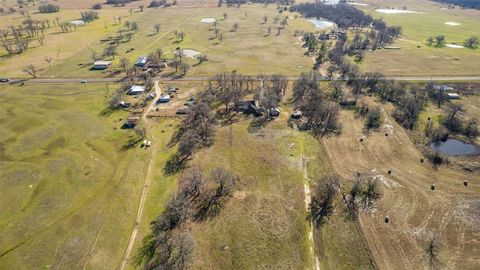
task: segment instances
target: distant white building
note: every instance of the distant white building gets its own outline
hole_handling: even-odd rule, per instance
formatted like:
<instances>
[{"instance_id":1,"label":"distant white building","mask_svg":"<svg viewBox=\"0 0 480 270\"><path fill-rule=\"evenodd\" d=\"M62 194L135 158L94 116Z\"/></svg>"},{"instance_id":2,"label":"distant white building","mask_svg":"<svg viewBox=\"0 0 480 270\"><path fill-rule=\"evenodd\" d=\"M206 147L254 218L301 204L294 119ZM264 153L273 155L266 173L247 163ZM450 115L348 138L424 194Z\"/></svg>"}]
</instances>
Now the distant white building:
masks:
<instances>
[{"instance_id":1,"label":"distant white building","mask_svg":"<svg viewBox=\"0 0 480 270\"><path fill-rule=\"evenodd\" d=\"M460 95L456 93L448 93L447 95L449 99L460 99Z\"/></svg>"},{"instance_id":2,"label":"distant white building","mask_svg":"<svg viewBox=\"0 0 480 270\"><path fill-rule=\"evenodd\" d=\"M170 102L171 98L170 95L162 95L164 96L160 96L160 97L157 101L157 103L166 103Z\"/></svg>"},{"instance_id":3,"label":"distant white building","mask_svg":"<svg viewBox=\"0 0 480 270\"><path fill-rule=\"evenodd\" d=\"M455 89L446 85L435 85L432 87L436 90L448 91L452 91L455 90Z\"/></svg>"},{"instance_id":4,"label":"distant white building","mask_svg":"<svg viewBox=\"0 0 480 270\"><path fill-rule=\"evenodd\" d=\"M145 87L136 85L133 85L130 89L129 93L127 94L132 95L136 95L143 94L145 91Z\"/></svg>"},{"instance_id":5,"label":"distant white building","mask_svg":"<svg viewBox=\"0 0 480 270\"><path fill-rule=\"evenodd\" d=\"M106 69L111 65L111 61L95 61L93 65L93 69L98 70L102 70Z\"/></svg>"}]
</instances>

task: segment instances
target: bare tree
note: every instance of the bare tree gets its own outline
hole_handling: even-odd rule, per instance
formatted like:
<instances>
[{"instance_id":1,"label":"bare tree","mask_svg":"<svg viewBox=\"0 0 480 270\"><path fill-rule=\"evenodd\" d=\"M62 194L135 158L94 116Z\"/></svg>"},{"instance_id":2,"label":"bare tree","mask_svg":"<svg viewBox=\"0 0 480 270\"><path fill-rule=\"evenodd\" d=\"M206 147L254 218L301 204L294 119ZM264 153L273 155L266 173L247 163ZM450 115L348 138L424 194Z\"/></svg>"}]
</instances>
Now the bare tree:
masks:
<instances>
[{"instance_id":1,"label":"bare tree","mask_svg":"<svg viewBox=\"0 0 480 270\"><path fill-rule=\"evenodd\" d=\"M240 25L236 22L235 22L232 27L232 31L235 32L238 30L239 26Z\"/></svg>"},{"instance_id":2,"label":"bare tree","mask_svg":"<svg viewBox=\"0 0 480 270\"><path fill-rule=\"evenodd\" d=\"M154 27L155 30L157 34L158 34L161 28L161 25L159 24L155 24Z\"/></svg>"},{"instance_id":3,"label":"bare tree","mask_svg":"<svg viewBox=\"0 0 480 270\"><path fill-rule=\"evenodd\" d=\"M349 193L345 199L345 202L347 207L347 211L349 215L352 219L356 219L357 218L358 210L357 201L356 203L357 198L361 193L362 192L361 187L361 179L357 174L357 176Z\"/></svg>"},{"instance_id":4,"label":"bare tree","mask_svg":"<svg viewBox=\"0 0 480 270\"><path fill-rule=\"evenodd\" d=\"M429 265L431 269L437 269L439 266L439 257L438 259L439 254L438 241L436 236L432 235L429 240L427 245L425 249L426 256L428 260Z\"/></svg>"},{"instance_id":5,"label":"bare tree","mask_svg":"<svg viewBox=\"0 0 480 270\"><path fill-rule=\"evenodd\" d=\"M129 66L130 68L130 63L128 59L124 57L120 59L120 66L126 74L128 71Z\"/></svg>"},{"instance_id":6,"label":"bare tree","mask_svg":"<svg viewBox=\"0 0 480 270\"><path fill-rule=\"evenodd\" d=\"M366 190L363 192L363 196L362 200L364 209L370 209L372 208L375 201L376 200L381 197L381 192L380 194L378 182L375 178L371 177L367 180Z\"/></svg>"},{"instance_id":7,"label":"bare tree","mask_svg":"<svg viewBox=\"0 0 480 270\"><path fill-rule=\"evenodd\" d=\"M320 180L316 190L311 202L309 206L309 213L308 217L315 225L318 228L325 223L326 218L333 213L333 204L334 198L339 181L337 176L328 176Z\"/></svg>"},{"instance_id":8,"label":"bare tree","mask_svg":"<svg viewBox=\"0 0 480 270\"><path fill-rule=\"evenodd\" d=\"M181 63L179 67L182 76L186 75L186 74L190 68L190 66L186 63Z\"/></svg>"},{"instance_id":9,"label":"bare tree","mask_svg":"<svg viewBox=\"0 0 480 270\"><path fill-rule=\"evenodd\" d=\"M49 56L47 56L46 55L45 60L48 64L50 67L53 60L53 58Z\"/></svg>"},{"instance_id":10,"label":"bare tree","mask_svg":"<svg viewBox=\"0 0 480 270\"><path fill-rule=\"evenodd\" d=\"M23 69L23 73L24 72L28 74L33 78L36 78L37 77L37 73L38 71L37 67L33 65L31 65L27 66L27 67Z\"/></svg>"}]
</instances>

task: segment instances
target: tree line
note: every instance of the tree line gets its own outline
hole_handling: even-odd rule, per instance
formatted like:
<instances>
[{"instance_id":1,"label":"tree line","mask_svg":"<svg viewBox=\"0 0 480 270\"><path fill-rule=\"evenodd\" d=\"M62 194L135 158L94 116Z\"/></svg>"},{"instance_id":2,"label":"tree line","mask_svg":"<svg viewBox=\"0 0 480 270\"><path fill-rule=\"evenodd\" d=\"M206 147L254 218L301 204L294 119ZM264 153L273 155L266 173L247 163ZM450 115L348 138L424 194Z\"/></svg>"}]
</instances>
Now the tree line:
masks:
<instances>
[{"instance_id":1,"label":"tree line","mask_svg":"<svg viewBox=\"0 0 480 270\"><path fill-rule=\"evenodd\" d=\"M465 8L480 9L480 2L477 0L431 0L433 1L443 3L456 5Z\"/></svg>"},{"instance_id":2,"label":"tree line","mask_svg":"<svg viewBox=\"0 0 480 270\"><path fill-rule=\"evenodd\" d=\"M180 180L179 190L175 196L167 203L165 208L161 215L151 222L151 232L144 239L134 259L137 266L143 265L143 269L147 270L160 269L187 269L192 260L194 247L195 243L187 227L188 222L201 222L207 219L217 216L225 205L231 195L237 179L230 171L223 168L216 168L211 171L209 176L204 176L198 168L194 167L184 172Z\"/></svg>"}]
</instances>

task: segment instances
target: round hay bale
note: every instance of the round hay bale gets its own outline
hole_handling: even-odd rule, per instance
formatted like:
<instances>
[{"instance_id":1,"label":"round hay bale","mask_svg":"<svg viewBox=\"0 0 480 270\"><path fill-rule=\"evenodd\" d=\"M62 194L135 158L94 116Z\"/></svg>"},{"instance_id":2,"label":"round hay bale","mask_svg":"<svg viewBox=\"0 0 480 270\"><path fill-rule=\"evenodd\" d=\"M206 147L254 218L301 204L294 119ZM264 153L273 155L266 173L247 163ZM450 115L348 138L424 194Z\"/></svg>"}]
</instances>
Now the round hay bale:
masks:
<instances>
[{"instance_id":1,"label":"round hay bale","mask_svg":"<svg viewBox=\"0 0 480 270\"><path fill-rule=\"evenodd\" d=\"M436 187L435 188L435 184L432 184L431 186L431 190L434 191Z\"/></svg>"}]
</instances>

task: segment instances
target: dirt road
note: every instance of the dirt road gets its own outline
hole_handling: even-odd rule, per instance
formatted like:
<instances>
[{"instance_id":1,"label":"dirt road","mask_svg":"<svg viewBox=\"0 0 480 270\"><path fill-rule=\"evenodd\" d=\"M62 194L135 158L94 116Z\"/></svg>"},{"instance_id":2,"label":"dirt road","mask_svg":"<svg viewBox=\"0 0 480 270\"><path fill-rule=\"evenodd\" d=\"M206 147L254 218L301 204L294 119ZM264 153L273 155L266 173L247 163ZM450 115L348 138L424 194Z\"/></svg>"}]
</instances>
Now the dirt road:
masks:
<instances>
[{"instance_id":1,"label":"dirt road","mask_svg":"<svg viewBox=\"0 0 480 270\"><path fill-rule=\"evenodd\" d=\"M307 161L303 154L300 159L301 167L303 172L304 180L305 207L307 212L308 212L310 203L311 201L311 193L309 184L310 180L309 176L308 175L306 163ZM312 259L312 263L314 268L314 270L320 270L320 264L319 259L315 251L314 229L314 225L313 222L310 222L309 227L308 237L309 241L309 249L310 255Z\"/></svg>"},{"instance_id":2,"label":"dirt road","mask_svg":"<svg viewBox=\"0 0 480 270\"><path fill-rule=\"evenodd\" d=\"M140 200L136 218L131 235L130 236L127 248L124 255L122 262L119 268L121 270L125 269L130 259L132 250L138 233L138 229L142 216L149 188L152 178L153 173L152 173L157 152L157 145L155 140L155 136L152 136L152 154L151 158L149 162L147 176L145 180L144 186ZM149 112L155 108L156 104L156 99L161 95L161 90L157 81L154 82L156 97L150 104L147 109L143 112L142 118L145 123L145 128L148 128L148 120L147 116Z\"/></svg>"}]
</instances>

